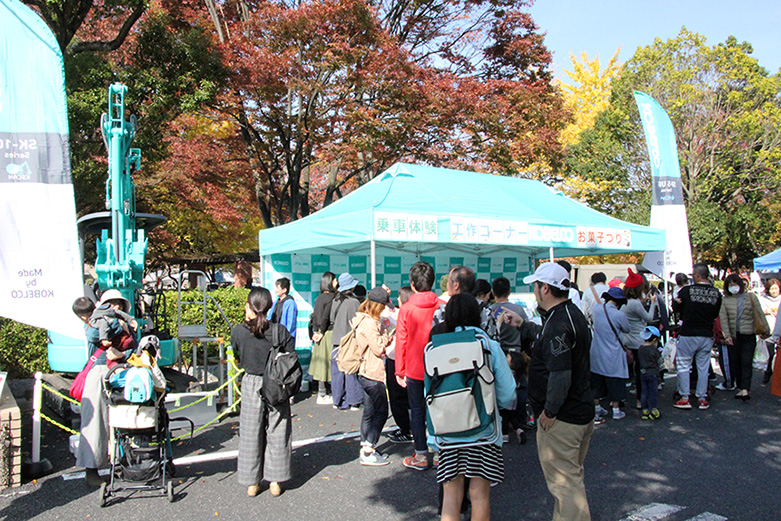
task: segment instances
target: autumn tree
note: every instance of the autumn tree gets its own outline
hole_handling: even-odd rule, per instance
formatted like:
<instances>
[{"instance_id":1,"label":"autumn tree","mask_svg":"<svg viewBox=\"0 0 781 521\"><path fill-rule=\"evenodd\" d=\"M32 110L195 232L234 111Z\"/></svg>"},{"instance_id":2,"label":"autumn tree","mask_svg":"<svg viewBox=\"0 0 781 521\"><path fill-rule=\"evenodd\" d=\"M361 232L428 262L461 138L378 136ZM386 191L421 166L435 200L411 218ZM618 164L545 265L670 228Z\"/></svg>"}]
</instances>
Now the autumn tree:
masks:
<instances>
[{"instance_id":1,"label":"autumn tree","mask_svg":"<svg viewBox=\"0 0 781 521\"><path fill-rule=\"evenodd\" d=\"M222 36L227 68L235 73L209 117L231 123L242 140L238 149L235 141L225 143L233 161L243 160L254 184L257 203L266 227L308 215L319 201L312 186L322 187L322 202L330 203L347 183L364 183L395 161L405 159L439 165L478 168L498 173L515 174L541 156L557 162L560 151L557 137L563 112L560 95L552 85L548 67L551 59L529 14L509 8L525 3L468 1L380 2L377 6L357 0L332 0L289 4L281 1L252 4L249 9L225 10L217 34Z\"/></svg>"},{"instance_id":2,"label":"autumn tree","mask_svg":"<svg viewBox=\"0 0 781 521\"><path fill-rule=\"evenodd\" d=\"M769 250L775 231L773 210L778 204L777 194L781 179L778 162L781 144L779 95L781 91L781 77L768 73L751 55L751 45L731 37L724 42L709 47L704 38L684 28L677 37L666 41L656 40L652 45L640 48L624 66L620 78L614 84L610 108L598 116L594 128L583 132L580 143L572 147L567 161L568 171L585 179L611 178L620 180L622 188L610 194L612 203L635 222L648 223L643 216L650 206L650 175L643 133L632 92L638 90L650 94L666 109L675 127L694 256L716 266L737 268L750 265L752 257Z\"/></svg>"}]
</instances>

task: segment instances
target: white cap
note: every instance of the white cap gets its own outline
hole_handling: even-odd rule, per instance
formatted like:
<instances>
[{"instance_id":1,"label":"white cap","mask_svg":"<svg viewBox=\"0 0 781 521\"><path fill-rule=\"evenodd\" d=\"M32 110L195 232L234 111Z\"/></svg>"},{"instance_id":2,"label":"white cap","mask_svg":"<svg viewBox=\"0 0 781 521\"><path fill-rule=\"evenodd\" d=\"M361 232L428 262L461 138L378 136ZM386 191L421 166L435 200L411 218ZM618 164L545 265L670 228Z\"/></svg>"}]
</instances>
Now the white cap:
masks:
<instances>
[{"instance_id":1,"label":"white cap","mask_svg":"<svg viewBox=\"0 0 781 521\"><path fill-rule=\"evenodd\" d=\"M524 284L531 284L535 282L544 283L562 290L568 290L570 286L569 275L566 269L554 262L547 262L538 267L534 274L528 276L523 279Z\"/></svg>"}]
</instances>

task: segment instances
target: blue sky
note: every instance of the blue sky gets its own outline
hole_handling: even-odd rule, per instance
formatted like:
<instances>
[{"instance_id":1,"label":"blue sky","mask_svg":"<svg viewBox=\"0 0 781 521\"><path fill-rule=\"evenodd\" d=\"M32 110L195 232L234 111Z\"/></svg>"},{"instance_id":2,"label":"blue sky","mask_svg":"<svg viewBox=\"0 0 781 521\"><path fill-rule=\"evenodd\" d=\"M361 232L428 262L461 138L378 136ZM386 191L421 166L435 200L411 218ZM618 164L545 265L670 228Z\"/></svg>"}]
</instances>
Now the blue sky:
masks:
<instances>
[{"instance_id":1,"label":"blue sky","mask_svg":"<svg viewBox=\"0 0 781 521\"><path fill-rule=\"evenodd\" d=\"M778 72L781 62L781 0L645 0L536 0L530 11L541 32L546 32L545 42L550 51L554 51L553 61L555 76L563 81L568 80L562 69L572 70L569 54L571 50L578 58L584 50L592 60L598 53L603 66L621 45L619 61L623 63L631 57L639 46L651 45L656 37L665 40L676 36L683 26L706 37L709 46L723 41L730 35L752 44L755 58L772 73Z\"/></svg>"}]
</instances>

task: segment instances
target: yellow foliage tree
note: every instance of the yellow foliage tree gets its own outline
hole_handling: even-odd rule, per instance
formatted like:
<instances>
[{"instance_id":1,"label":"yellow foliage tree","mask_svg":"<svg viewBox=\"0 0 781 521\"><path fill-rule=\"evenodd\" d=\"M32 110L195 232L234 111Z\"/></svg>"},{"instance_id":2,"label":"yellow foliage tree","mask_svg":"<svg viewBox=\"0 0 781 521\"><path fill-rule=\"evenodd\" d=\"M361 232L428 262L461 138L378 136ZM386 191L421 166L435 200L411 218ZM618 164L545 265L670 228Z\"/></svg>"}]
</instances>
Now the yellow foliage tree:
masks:
<instances>
[{"instance_id":1,"label":"yellow foliage tree","mask_svg":"<svg viewBox=\"0 0 781 521\"><path fill-rule=\"evenodd\" d=\"M570 146L578 142L580 134L585 130L592 127L598 114L609 107L613 80L621 73L621 65L617 60L620 47L602 70L599 55L591 61L585 52L581 53L580 61L570 52L573 70L563 70L572 81L572 84L559 83L565 97L565 105L573 115L573 121L562 130L561 141L566 146Z\"/></svg>"}]
</instances>

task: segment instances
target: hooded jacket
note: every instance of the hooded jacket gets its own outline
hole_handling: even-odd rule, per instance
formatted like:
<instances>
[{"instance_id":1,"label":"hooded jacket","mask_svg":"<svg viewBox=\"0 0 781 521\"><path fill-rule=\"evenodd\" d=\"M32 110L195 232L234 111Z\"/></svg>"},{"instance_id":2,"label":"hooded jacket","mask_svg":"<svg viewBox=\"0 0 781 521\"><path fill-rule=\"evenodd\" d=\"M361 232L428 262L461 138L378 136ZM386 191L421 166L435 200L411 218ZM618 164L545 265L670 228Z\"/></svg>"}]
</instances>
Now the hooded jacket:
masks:
<instances>
[{"instance_id":1,"label":"hooded jacket","mask_svg":"<svg viewBox=\"0 0 781 521\"><path fill-rule=\"evenodd\" d=\"M396 376L407 377L417 380L424 381L424 349L429 340L432 326L433 315L439 306L440 302L435 293L430 291L413 294L400 309L396 332L396 346L395 350L396 362Z\"/></svg>"}]
</instances>

